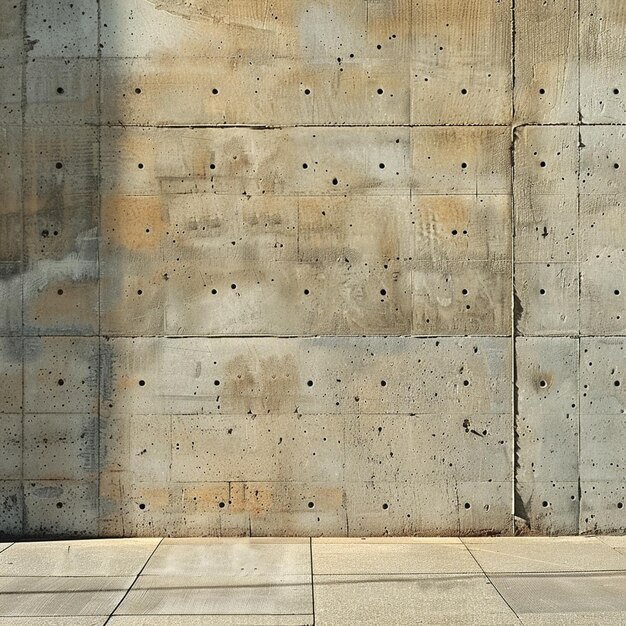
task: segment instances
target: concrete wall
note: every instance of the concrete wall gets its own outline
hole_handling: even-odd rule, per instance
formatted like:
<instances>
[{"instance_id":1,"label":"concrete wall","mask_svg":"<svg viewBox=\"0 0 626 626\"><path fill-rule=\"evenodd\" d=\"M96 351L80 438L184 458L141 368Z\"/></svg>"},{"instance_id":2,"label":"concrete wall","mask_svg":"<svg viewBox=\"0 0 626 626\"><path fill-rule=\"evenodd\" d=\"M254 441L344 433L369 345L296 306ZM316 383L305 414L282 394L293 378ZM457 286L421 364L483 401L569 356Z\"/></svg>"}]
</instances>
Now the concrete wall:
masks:
<instances>
[{"instance_id":1,"label":"concrete wall","mask_svg":"<svg viewBox=\"0 0 626 626\"><path fill-rule=\"evenodd\" d=\"M623 532L626 528L626 308L626 9L622 0L416 0L0 0L0 529L4 535L357 535Z\"/></svg>"}]
</instances>

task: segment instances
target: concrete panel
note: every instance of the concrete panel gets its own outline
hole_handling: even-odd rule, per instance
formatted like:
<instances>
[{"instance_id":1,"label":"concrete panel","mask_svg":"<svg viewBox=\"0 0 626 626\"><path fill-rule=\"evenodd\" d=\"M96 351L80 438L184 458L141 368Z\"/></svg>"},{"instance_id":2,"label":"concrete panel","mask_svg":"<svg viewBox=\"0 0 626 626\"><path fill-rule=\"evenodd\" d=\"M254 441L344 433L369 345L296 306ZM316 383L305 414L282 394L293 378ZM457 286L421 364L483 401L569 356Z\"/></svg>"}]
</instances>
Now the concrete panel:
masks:
<instances>
[{"instance_id":1,"label":"concrete panel","mask_svg":"<svg viewBox=\"0 0 626 626\"><path fill-rule=\"evenodd\" d=\"M145 480L168 481L170 477L172 450L171 423L175 416L159 415L146 416L122 414L100 418L99 459L99 468L101 472L131 472L134 478L140 481Z\"/></svg>"},{"instance_id":2,"label":"concrete panel","mask_svg":"<svg viewBox=\"0 0 626 626\"><path fill-rule=\"evenodd\" d=\"M31 413L69 413L94 414L98 409L98 381L99 377L98 358L98 339L91 337L31 337L24 340L25 384L24 382L25 411Z\"/></svg>"},{"instance_id":3,"label":"concrete panel","mask_svg":"<svg viewBox=\"0 0 626 626\"><path fill-rule=\"evenodd\" d=\"M98 75L99 70L97 60L88 58L68 59L50 58L35 58L26 67L26 98L25 123L46 126L61 124L87 124L94 125L99 122L98 109L99 90Z\"/></svg>"},{"instance_id":4,"label":"concrete panel","mask_svg":"<svg viewBox=\"0 0 626 626\"><path fill-rule=\"evenodd\" d=\"M493 261L511 260L511 195L439 195L414 195L411 202L415 223L415 245L414 258L418 260Z\"/></svg>"},{"instance_id":5,"label":"concrete panel","mask_svg":"<svg viewBox=\"0 0 626 626\"><path fill-rule=\"evenodd\" d=\"M413 16L414 58L411 75L412 101L411 124L509 124L511 117L511 99L512 83L510 71L511 47L511 7L507 2L495 3L476 0L460 5L454 0L428 0L413 3ZM433 102L446 102L445 107L432 106ZM484 107L485 97L490 101L490 107Z\"/></svg>"},{"instance_id":6,"label":"concrete panel","mask_svg":"<svg viewBox=\"0 0 626 626\"><path fill-rule=\"evenodd\" d=\"M47 481L24 481L24 535L29 536L74 536L93 537L98 534L98 487L96 482L56 480Z\"/></svg>"},{"instance_id":7,"label":"concrete panel","mask_svg":"<svg viewBox=\"0 0 626 626\"><path fill-rule=\"evenodd\" d=\"M22 188L21 184L22 170L21 156L22 132L21 126L0 126L0 300L0 335L21 335L22 325L22 263L23 246L22 223ZM19 72L14 74L8 64L5 71L0 60L0 123L22 121L19 106L16 112L12 103L17 99L21 103L21 83L8 77L21 76Z\"/></svg>"},{"instance_id":8,"label":"concrete panel","mask_svg":"<svg viewBox=\"0 0 626 626\"><path fill-rule=\"evenodd\" d=\"M23 535L23 517L24 511L23 503L24 501L22 483L18 480L0 480L0 501L3 513L0 519L0 534L4 537L16 537Z\"/></svg>"},{"instance_id":9,"label":"concrete panel","mask_svg":"<svg viewBox=\"0 0 626 626\"><path fill-rule=\"evenodd\" d=\"M4 414L0 416L0 447L1 451L0 460L0 480L17 480L21 479L22 473L22 414Z\"/></svg>"},{"instance_id":10,"label":"concrete panel","mask_svg":"<svg viewBox=\"0 0 626 626\"><path fill-rule=\"evenodd\" d=\"M533 0L522 0L515 3L515 93L514 103L516 124L537 124L578 123L578 95L579 21L577 0L552 0L540 4Z\"/></svg>"},{"instance_id":11,"label":"concrete panel","mask_svg":"<svg viewBox=\"0 0 626 626\"><path fill-rule=\"evenodd\" d=\"M37 535L352 535L604 532L624 531L622 442L624 309L626 161L624 10L618 0L388 0L211 0L77 0L66 2L0 0L0 429L4 435L0 473L6 511L0 529Z\"/></svg>"},{"instance_id":12,"label":"concrete panel","mask_svg":"<svg viewBox=\"0 0 626 626\"><path fill-rule=\"evenodd\" d=\"M21 338L17 337L0 337L0 414L12 414L19 413L22 409L23 395L22 391L23 369L23 347Z\"/></svg>"},{"instance_id":13,"label":"concrete panel","mask_svg":"<svg viewBox=\"0 0 626 626\"><path fill-rule=\"evenodd\" d=\"M517 434L519 445L517 456L517 476L521 482L574 481L578 480L579 422L577 365L578 359L578 340L570 338L516 338Z\"/></svg>"},{"instance_id":14,"label":"concrete panel","mask_svg":"<svg viewBox=\"0 0 626 626\"><path fill-rule=\"evenodd\" d=\"M624 357L626 346L626 339L619 337L610 337L604 338L581 338L580 347L580 367L581 413L590 415L623 414L626 409L626 386L624 382Z\"/></svg>"},{"instance_id":15,"label":"concrete panel","mask_svg":"<svg viewBox=\"0 0 626 626\"><path fill-rule=\"evenodd\" d=\"M103 132L102 155L103 195L153 195L156 188L168 193L203 192L244 194L313 195L361 194L366 195L404 195L410 187L420 194L505 194L510 192L510 164L509 131L505 128L482 127L388 128L367 127L358 129L299 128L287 129L181 129L145 128L107 129ZM316 165L303 170L302 164L316 161Z\"/></svg>"},{"instance_id":16,"label":"concrete panel","mask_svg":"<svg viewBox=\"0 0 626 626\"><path fill-rule=\"evenodd\" d=\"M515 129L515 192L516 200L521 193L522 199L526 194L539 195L548 194L562 196L574 193L577 188L578 168L578 129L574 126L526 126Z\"/></svg>"},{"instance_id":17,"label":"concrete panel","mask_svg":"<svg viewBox=\"0 0 626 626\"><path fill-rule=\"evenodd\" d=\"M586 123L626 123L626 92L624 88L626 51L626 45L622 36L625 21L624 6L617 0L582 0L580 7L580 97L581 119Z\"/></svg>"},{"instance_id":18,"label":"concrete panel","mask_svg":"<svg viewBox=\"0 0 626 626\"><path fill-rule=\"evenodd\" d=\"M228 481L305 481L339 483L343 480L344 456L344 421L341 415L328 415L302 416L294 414L274 416L173 416L172 421L172 479L177 482L200 482L209 480Z\"/></svg>"},{"instance_id":19,"label":"concrete panel","mask_svg":"<svg viewBox=\"0 0 626 626\"><path fill-rule=\"evenodd\" d=\"M581 414L580 472L582 481L625 481L626 468L621 460L623 440L626 435L626 423L622 415L603 415L595 413L591 415Z\"/></svg>"},{"instance_id":20,"label":"concrete panel","mask_svg":"<svg viewBox=\"0 0 626 626\"><path fill-rule=\"evenodd\" d=\"M508 335L511 331L511 266L509 262L450 262L416 262L413 272L413 332L419 335Z\"/></svg>"},{"instance_id":21,"label":"concrete panel","mask_svg":"<svg viewBox=\"0 0 626 626\"><path fill-rule=\"evenodd\" d=\"M579 280L578 265L571 263L524 263L520 262L515 265L515 293L518 300L519 314L517 329L522 335L537 335L541 336L578 334L579 325Z\"/></svg>"},{"instance_id":22,"label":"concrete panel","mask_svg":"<svg viewBox=\"0 0 626 626\"><path fill-rule=\"evenodd\" d=\"M98 45L98 18L97 3L93 0L77 0L71 3L51 3L44 0L26 0L26 37L29 42L30 57L60 57L64 58L96 56Z\"/></svg>"},{"instance_id":23,"label":"concrete panel","mask_svg":"<svg viewBox=\"0 0 626 626\"><path fill-rule=\"evenodd\" d=\"M626 489L622 480L600 481L581 481L580 532L588 534L621 534L626 514Z\"/></svg>"},{"instance_id":24,"label":"concrete panel","mask_svg":"<svg viewBox=\"0 0 626 626\"><path fill-rule=\"evenodd\" d=\"M178 55L169 58L105 59L103 63L103 122L149 125L192 125L196 124L280 126L289 125L354 125L358 124L405 125L410 121L411 97L408 78L410 71L408 62L395 60L392 67L387 59L322 59L308 62L295 59L242 58L212 59L209 67L205 58L186 58L182 69Z\"/></svg>"},{"instance_id":25,"label":"concrete panel","mask_svg":"<svg viewBox=\"0 0 626 626\"><path fill-rule=\"evenodd\" d=\"M478 527L484 533L507 534L512 531L512 518L510 512L510 493L506 493L511 483L482 482L467 483L451 481L431 480L426 483L417 483L408 480L349 483L346 490L347 500L347 515L350 525L350 534L356 536L398 536L419 534L426 535L456 535L475 532Z\"/></svg>"},{"instance_id":26,"label":"concrete panel","mask_svg":"<svg viewBox=\"0 0 626 626\"><path fill-rule=\"evenodd\" d=\"M23 478L29 480L86 480L96 478L98 469L98 440L97 415L51 414L25 414L23 423L24 433L24 451Z\"/></svg>"},{"instance_id":27,"label":"concrete panel","mask_svg":"<svg viewBox=\"0 0 626 626\"><path fill-rule=\"evenodd\" d=\"M313 6L306 0L280 0L267 7L251 5L245 0L199 3L187 6L174 0L161 3L132 0L121 7L113 0L104 0L102 4L102 22L107 25L102 31L103 54L107 56L147 57L165 54L188 57L219 58L246 57L328 59L354 54L355 58L371 57L385 59L397 49L399 55L408 47L406 22L398 31L390 32L391 26L398 21L398 15L389 9L398 7L407 18L411 9L405 0L392 3L382 9L371 2L375 9L368 20L368 3L356 0L337 3L326 0ZM370 31L373 37L365 36Z\"/></svg>"},{"instance_id":28,"label":"concrete panel","mask_svg":"<svg viewBox=\"0 0 626 626\"><path fill-rule=\"evenodd\" d=\"M431 413L435 411L502 413L511 410L509 386L501 383L510 377L510 342L505 338L453 338L440 340L409 338L309 338L297 339L263 338L172 339L160 338L111 339L101 345L102 363L103 409L105 413L124 413L130 411L136 414L189 413L253 414L276 413Z\"/></svg>"},{"instance_id":29,"label":"concrete panel","mask_svg":"<svg viewBox=\"0 0 626 626\"><path fill-rule=\"evenodd\" d=\"M346 417L345 452L345 474L348 481L362 480L383 481L399 480L418 485L434 480L448 479L452 485L470 475L481 481L498 480L510 480L512 468L509 450L511 431L510 415L475 416L458 414L445 416L426 415L397 415L390 421L383 415L358 415Z\"/></svg>"},{"instance_id":30,"label":"concrete panel","mask_svg":"<svg viewBox=\"0 0 626 626\"><path fill-rule=\"evenodd\" d=\"M411 132L411 140L413 183L411 188L418 194L480 195L485 194L508 194L511 190L511 170L510 129L490 126L477 127L435 127L413 128Z\"/></svg>"},{"instance_id":31,"label":"concrete panel","mask_svg":"<svg viewBox=\"0 0 626 626\"><path fill-rule=\"evenodd\" d=\"M0 250L0 262L4 263L17 262L21 261L22 253L22 235L21 231L22 215L22 165L21 161L22 143L22 130L20 126L14 125L1 125L0 130L0 144L2 148L0 152L0 233L2 237L2 246Z\"/></svg>"},{"instance_id":32,"label":"concrete panel","mask_svg":"<svg viewBox=\"0 0 626 626\"><path fill-rule=\"evenodd\" d=\"M515 522L516 532L523 535L575 535L579 533L579 524L578 517L580 508L579 481L571 482L552 479L547 481L531 479L527 483L521 478L516 481L515 506Z\"/></svg>"},{"instance_id":33,"label":"concrete panel","mask_svg":"<svg viewBox=\"0 0 626 626\"><path fill-rule=\"evenodd\" d=\"M581 335L626 335L626 316L624 312L624 299L626 295L626 255L622 252L607 260L601 261L597 260L581 263L580 272L580 315ZM597 302L603 302L602 310L598 311Z\"/></svg>"},{"instance_id":34,"label":"concrete panel","mask_svg":"<svg viewBox=\"0 0 626 626\"><path fill-rule=\"evenodd\" d=\"M2 0L0 7L3 17L0 27L0 57L5 57L15 59L19 59L23 46L23 12L21 4L12 0Z\"/></svg>"},{"instance_id":35,"label":"concrete panel","mask_svg":"<svg viewBox=\"0 0 626 626\"><path fill-rule=\"evenodd\" d=\"M0 52L0 124L20 125L22 120L22 89L23 79L21 66L15 67L15 57L3 57ZM3 16L7 14L8 10L3 7ZM0 38L0 51L2 48L2 43Z\"/></svg>"},{"instance_id":36,"label":"concrete panel","mask_svg":"<svg viewBox=\"0 0 626 626\"><path fill-rule=\"evenodd\" d=\"M98 329L98 248L97 244L98 186L98 134L94 129L86 127L45 126L25 129L24 211L25 255L28 265L24 275L25 329L28 334L89 334Z\"/></svg>"},{"instance_id":37,"label":"concrete panel","mask_svg":"<svg viewBox=\"0 0 626 626\"><path fill-rule=\"evenodd\" d=\"M580 192L581 196L596 195L620 194L626 192L626 169L623 162L624 149L626 145L626 130L619 126L611 126L599 125L591 127L581 127L580 134L582 144L580 151Z\"/></svg>"},{"instance_id":38,"label":"concrete panel","mask_svg":"<svg viewBox=\"0 0 626 626\"><path fill-rule=\"evenodd\" d=\"M580 242L581 262L597 262L606 263L609 259L622 257L623 239L622 235L626 226L626 219L623 207L626 206L626 196L620 193L612 194L597 194L581 194L580 199L580 221L581 229Z\"/></svg>"}]
</instances>

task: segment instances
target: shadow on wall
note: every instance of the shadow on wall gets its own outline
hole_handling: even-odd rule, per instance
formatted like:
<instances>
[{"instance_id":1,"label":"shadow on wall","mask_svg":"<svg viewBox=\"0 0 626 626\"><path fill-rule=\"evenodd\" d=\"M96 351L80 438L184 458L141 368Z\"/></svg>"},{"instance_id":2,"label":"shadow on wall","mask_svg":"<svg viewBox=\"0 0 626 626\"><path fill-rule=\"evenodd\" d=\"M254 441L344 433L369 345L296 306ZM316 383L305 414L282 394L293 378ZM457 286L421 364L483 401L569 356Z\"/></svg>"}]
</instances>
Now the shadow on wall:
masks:
<instances>
[{"instance_id":1,"label":"shadow on wall","mask_svg":"<svg viewBox=\"0 0 626 626\"><path fill-rule=\"evenodd\" d=\"M411 2L170 2L76 0L72 3L28 0L5 10L1 70L19 64L23 80L2 111L3 150L1 280L3 321L0 410L6 419L3 532L8 535L383 535L508 533L512 532L510 142L510 7L494 5L490 29L470 29L452 9L446 17L474 48L449 35L461 55L480 48L480 77L489 73L493 107L483 107L476 75L460 76L442 56L445 90L438 81L417 88L410 65L415 44L423 58L432 54L422 31L438 11L411 19ZM445 120L431 102L454 88Z\"/></svg>"}]
</instances>

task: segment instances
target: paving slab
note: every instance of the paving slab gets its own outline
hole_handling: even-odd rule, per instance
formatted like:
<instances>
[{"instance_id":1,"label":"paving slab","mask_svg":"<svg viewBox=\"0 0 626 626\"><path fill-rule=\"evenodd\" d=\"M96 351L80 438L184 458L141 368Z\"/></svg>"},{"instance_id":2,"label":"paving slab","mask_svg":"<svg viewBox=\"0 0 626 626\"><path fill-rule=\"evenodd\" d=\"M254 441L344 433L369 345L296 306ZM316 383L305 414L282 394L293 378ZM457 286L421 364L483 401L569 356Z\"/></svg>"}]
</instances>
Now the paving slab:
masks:
<instances>
[{"instance_id":1,"label":"paving slab","mask_svg":"<svg viewBox=\"0 0 626 626\"><path fill-rule=\"evenodd\" d=\"M626 535L624 536L603 536L597 537L598 540L605 544L618 549L626 549Z\"/></svg>"},{"instance_id":2,"label":"paving slab","mask_svg":"<svg viewBox=\"0 0 626 626\"><path fill-rule=\"evenodd\" d=\"M230 540L197 538L198 539L167 539L159 546L143 571L144 576L214 576L218 577L265 576L278 579L287 576L310 575L310 547L308 539L281 540L261 539L252 540L243 538Z\"/></svg>"},{"instance_id":3,"label":"paving slab","mask_svg":"<svg viewBox=\"0 0 626 626\"><path fill-rule=\"evenodd\" d=\"M122 615L136 615L159 614L163 615L244 614L308 614L313 612L311 575L259 575L243 566L238 575L199 575L191 576L178 574L165 576L141 575L116 612Z\"/></svg>"},{"instance_id":4,"label":"paving slab","mask_svg":"<svg viewBox=\"0 0 626 626\"><path fill-rule=\"evenodd\" d=\"M604 626L613 625L617 626L626 622L626 613L620 612L613 612L611 613L547 613L525 614L521 615L520 618L525 626Z\"/></svg>"},{"instance_id":5,"label":"paving slab","mask_svg":"<svg viewBox=\"0 0 626 626\"><path fill-rule=\"evenodd\" d=\"M153 615L137 616L119 615L113 616L107 624L111 626L312 626L314 622L312 614L303 614L301 615L238 615L234 616L228 615Z\"/></svg>"},{"instance_id":6,"label":"paving slab","mask_svg":"<svg viewBox=\"0 0 626 626\"><path fill-rule=\"evenodd\" d=\"M614 618L613 613L626 614L626 574L621 572L582 573L541 574L532 573L509 575L495 575L491 577L494 586L520 618L526 614L569 614L574 616L579 613L604 614L605 623L619 623Z\"/></svg>"},{"instance_id":7,"label":"paving slab","mask_svg":"<svg viewBox=\"0 0 626 626\"><path fill-rule=\"evenodd\" d=\"M626 572L626 557L592 537L531 537L495 538L468 538L463 541L486 573L499 572L547 572L621 570Z\"/></svg>"},{"instance_id":8,"label":"paving slab","mask_svg":"<svg viewBox=\"0 0 626 626\"><path fill-rule=\"evenodd\" d=\"M101 576L133 576L139 573L160 541L158 538L131 538L127 539L105 539L62 541L52 541L16 543L0 555L0 576L86 576L90 577Z\"/></svg>"},{"instance_id":9,"label":"paving slab","mask_svg":"<svg viewBox=\"0 0 626 626\"><path fill-rule=\"evenodd\" d=\"M0 626L102 626L106 623L109 616L105 615L101 616L74 616L52 617L0 617Z\"/></svg>"},{"instance_id":10,"label":"paving slab","mask_svg":"<svg viewBox=\"0 0 626 626\"><path fill-rule=\"evenodd\" d=\"M313 562L314 575L382 574L463 573L481 572L479 565L462 543L428 542L413 543L391 542L380 543L375 540L350 540L339 543L333 540L315 539L312 546Z\"/></svg>"},{"instance_id":11,"label":"paving slab","mask_svg":"<svg viewBox=\"0 0 626 626\"><path fill-rule=\"evenodd\" d=\"M316 624L454 624L497 625L520 624L519 620L502 599L484 575L471 574L443 575L399 575L385 576L375 575L314 576L314 587Z\"/></svg>"},{"instance_id":12,"label":"paving slab","mask_svg":"<svg viewBox=\"0 0 626 626\"><path fill-rule=\"evenodd\" d=\"M108 615L113 611L133 582L134 577L0 577L0 617L46 617Z\"/></svg>"}]
</instances>

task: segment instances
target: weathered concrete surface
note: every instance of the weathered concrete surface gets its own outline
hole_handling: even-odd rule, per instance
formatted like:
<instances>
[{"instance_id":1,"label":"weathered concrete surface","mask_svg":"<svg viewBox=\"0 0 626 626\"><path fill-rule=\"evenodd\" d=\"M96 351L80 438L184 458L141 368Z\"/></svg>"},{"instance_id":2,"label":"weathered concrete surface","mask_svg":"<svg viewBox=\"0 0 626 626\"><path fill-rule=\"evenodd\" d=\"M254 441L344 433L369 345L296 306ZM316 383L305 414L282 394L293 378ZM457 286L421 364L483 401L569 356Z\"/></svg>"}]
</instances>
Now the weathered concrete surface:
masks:
<instances>
[{"instance_id":1,"label":"weathered concrete surface","mask_svg":"<svg viewBox=\"0 0 626 626\"><path fill-rule=\"evenodd\" d=\"M0 0L0 498L3 535L401 535L619 532L626 528L624 345L626 341L626 85L625 10L620 0L391 0L193 0L72 0Z\"/></svg>"}]
</instances>

